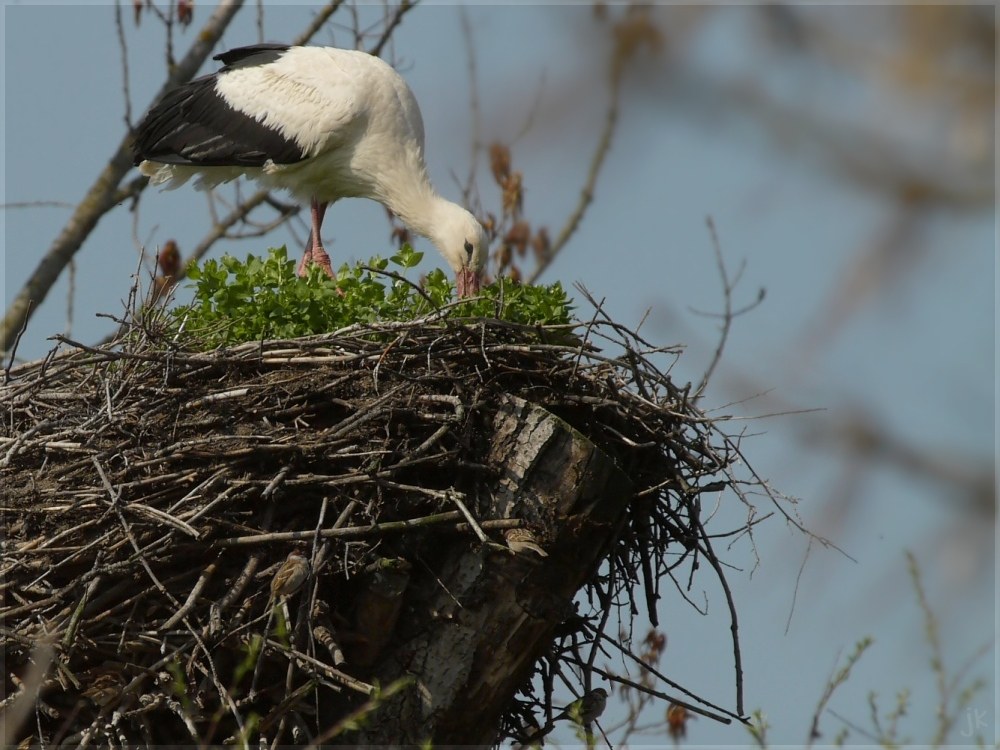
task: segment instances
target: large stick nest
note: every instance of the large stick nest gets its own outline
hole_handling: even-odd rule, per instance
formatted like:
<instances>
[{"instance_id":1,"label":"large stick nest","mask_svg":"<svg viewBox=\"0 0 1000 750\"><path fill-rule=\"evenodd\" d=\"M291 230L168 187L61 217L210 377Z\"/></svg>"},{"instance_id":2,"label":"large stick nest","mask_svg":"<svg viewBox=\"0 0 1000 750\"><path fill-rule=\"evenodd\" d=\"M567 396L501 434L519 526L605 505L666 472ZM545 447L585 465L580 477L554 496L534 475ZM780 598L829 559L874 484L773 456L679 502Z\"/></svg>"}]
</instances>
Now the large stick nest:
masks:
<instances>
[{"instance_id":1,"label":"large stick nest","mask_svg":"<svg viewBox=\"0 0 1000 750\"><path fill-rule=\"evenodd\" d=\"M547 679L527 679L501 721L499 738L517 735L535 709L552 700L552 674L581 674L580 646L601 641L612 610L655 612L662 585L684 563L723 575L698 512L700 492L736 485L730 471L739 450L660 368L677 357L596 314L594 322L571 329L526 327L486 320L461 325L445 320L361 327L305 339L247 344L212 353L188 353L145 331L111 346L91 348L67 342L45 360L11 369L1 391L0 464L4 493L3 616L7 709L28 695L32 669L47 670L39 696L15 737L46 745L222 742L255 735L286 742L339 737L338 721L352 712L370 710L373 669L393 632L359 632L359 599L370 596L372 578L396 571L425 585L408 587L407 598L434 587L442 549L481 545L480 532L503 544L503 529L530 524L544 547L558 518L485 518L481 492L496 480L497 467L486 464L493 416L506 397L516 396L560 416L614 460L636 488L620 523L608 528L603 562L588 578L588 591L537 664ZM294 549L311 561L304 592L274 599L271 588L276 571ZM402 605L396 602L381 623L392 627Z\"/></svg>"}]
</instances>

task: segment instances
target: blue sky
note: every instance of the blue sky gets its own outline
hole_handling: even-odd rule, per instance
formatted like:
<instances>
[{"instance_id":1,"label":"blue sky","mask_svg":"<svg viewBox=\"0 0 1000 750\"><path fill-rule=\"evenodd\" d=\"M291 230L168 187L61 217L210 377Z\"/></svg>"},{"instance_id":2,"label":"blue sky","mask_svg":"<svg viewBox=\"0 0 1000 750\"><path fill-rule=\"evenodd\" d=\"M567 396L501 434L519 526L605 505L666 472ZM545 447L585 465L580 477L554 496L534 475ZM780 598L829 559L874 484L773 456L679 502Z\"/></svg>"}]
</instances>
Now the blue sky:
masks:
<instances>
[{"instance_id":1,"label":"blue sky","mask_svg":"<svg viewBox=\"0 0 1000 750\"><path fill-rule=\"evenodd\" d=\"M726 109L654 77L627 86L620 123L596 196L578 235L542 280L585 284L617 320L636 324L650 310L643 332L657 342L689 345L674 371L679 380L698 380L715 347L717 322L695 311L719 311L722 300L705 217L712 216L731 270L747 263L734 304L747 304L765 287L765 303L737 321L707 402L739 417L798 408L822 413L733 423L755 434L743 446L759 472L781 491L801 499L796 508L809 527L839 544L857 563L829 550L813 550L800 578L792 624L784 630L807 540L776 520L757 530L758 568L747 548L736 546L732 558L747 571L730 576L742 618L747 705L767 712L774 744L800 744L834 661L867 634L877 641L833 704L838 713L866 726L868 691L875 690L888 710L897 691L909 687L915 703L906 727L914 741L929 738L934 697L920 615L906 574L904 549L915 551L940 622L947 662L954 667L995 634L995 528L956 510L949 489L885 468L854 472L836 448L808 442L817 420L836 421L848 412L865 414L915 445L982 462L995 458L995 216L989 211L934 211L907 250L918 258L902 265L826 339L809 338L832 311L833 295L893 210L884 193L844 178L823 156ZM52 201L76 204L123 135L122 75L111 5L9 3L4 6L4 203ZM607 100L601 69L607 51L587 7L468 5L467 12L475 35L484 138L511 139L538 103L533 125L513 146L514 167L524 172L526 214L555 233L576 202ZM395 35L393 54L423 107L430 172L441 193L455 200L469 164L468 74L457 6L431 5L410 12ZM781 99L814 107L834 122L863 122L936 143L931 125L848 80L811 70L791 71L752 54L750 8L723 10L689 42L685 58L722 79L751 78ZM72 337L95 342L110 329L95 313L118 313L137 260L132 213L120 210L104 218L77 257ZM701 618L668 597L660 617L669 640L663 667L671 678L720 703L731 701L727 622L718 592L708 589L710 615ZM69 208L57 206L4 210L4 308L68 218ZM202 237L209 219L202 194L183 190L145 193L134 229L139 240L154 246L172 237L188 249ZM386 251L388 234L380 206L345 200L330 210L325 227L334 263ZM162 80L162 30L148 18L138 29L127 22L133 116L145 109ZM39 357L67 323L65 274L36 315L19 347L21 357ZM306 6L274 4L266 9L266 39L288 41L305 25L311 11ZM690 744L741 744L745 732L699 719L690 726ZM267 242L219 243L216 253L243 254L286 242L296 254L306 233L278 230ZM994 651L978 666L991 688L975 705L988 713L987 739L996 734ZM222 49L256 41L254 10L248 7L226 33ZM479 164L479 188L487 208L498 204L487 165ZM198 3L194 25L176 41L182 52L208 10ZM335 31L316 42L350 45L348 33ZM426 268L440 264L434 249L424 243ZM831 739L840 725L829 716L823 723ZM723 514L735 499L722 497Z\"/></svg>"}]
</instances>

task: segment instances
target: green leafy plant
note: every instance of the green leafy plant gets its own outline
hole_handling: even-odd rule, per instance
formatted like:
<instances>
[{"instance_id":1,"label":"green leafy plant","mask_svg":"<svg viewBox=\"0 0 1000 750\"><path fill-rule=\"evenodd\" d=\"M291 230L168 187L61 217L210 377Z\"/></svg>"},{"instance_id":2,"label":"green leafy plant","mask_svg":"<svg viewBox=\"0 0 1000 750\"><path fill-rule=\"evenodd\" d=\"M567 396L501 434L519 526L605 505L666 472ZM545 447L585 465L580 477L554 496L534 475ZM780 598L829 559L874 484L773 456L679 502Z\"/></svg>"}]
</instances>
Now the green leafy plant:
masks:
<instances>
[{"instance_id":1,"label":"green leafy plant","mask_svg":"<svg viewBox=\"0 0 1000 750\"><path fill-rule=\"evenodd\" d=\"M478 297L453 303L453 286L447 275L439 268L429 273L419 284L408 279L401 273L418 265L423 255L405 244L398 253L387 259L376 257L366 263L342 266L333 280L312 266L304 278L297 275L295 261L288 258L285 247L269 250L266 259L250 255L244 260L228 256L189 267L188 276L194 283L194 301L171 312L174 325L199 341L206 348L268 338L290 338L335 331L354 324L414 320L445 309L449 318L494 318L530 325L557 325L570 323L571 304L559 282L548 286L523 286L503 277L483 288Z\"/></svg>"}]
</instances>

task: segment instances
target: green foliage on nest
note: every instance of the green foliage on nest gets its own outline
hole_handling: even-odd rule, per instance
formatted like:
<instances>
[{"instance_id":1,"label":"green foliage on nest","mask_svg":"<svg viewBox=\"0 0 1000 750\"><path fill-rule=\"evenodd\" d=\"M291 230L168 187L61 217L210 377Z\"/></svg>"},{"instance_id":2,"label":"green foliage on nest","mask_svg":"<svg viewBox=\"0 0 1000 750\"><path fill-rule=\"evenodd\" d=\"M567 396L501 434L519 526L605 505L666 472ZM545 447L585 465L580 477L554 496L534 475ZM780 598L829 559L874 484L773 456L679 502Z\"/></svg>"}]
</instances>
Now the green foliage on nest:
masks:
<instances>
[{"instance_id":1,"label":"green foliage on nest","mask_svg":"<svg viewBox=\"0 0 1000 750\"><path fill-rule=\"evenodd\" d=\"M174 322L207 346L228 345L267 338L291 338L335 331L354 324L416 320L448 306L449 319L489 317L530 325L569 324L572 307L561 284L528 287L503 278L484 288L476 299L453 303L453 285L442 269L433 270L417 285L389 266L405 271L418 265L423 255L407 245L387 260L377 257L368 262L342 266L333 280L312 266L304 279L297 276L295 261L288 258L285 247L269 250L267 259L248 255L245 261L229 256L189 267L187 277L194 281L194 301L172 312Z\"/></svg>"}]
</instances>

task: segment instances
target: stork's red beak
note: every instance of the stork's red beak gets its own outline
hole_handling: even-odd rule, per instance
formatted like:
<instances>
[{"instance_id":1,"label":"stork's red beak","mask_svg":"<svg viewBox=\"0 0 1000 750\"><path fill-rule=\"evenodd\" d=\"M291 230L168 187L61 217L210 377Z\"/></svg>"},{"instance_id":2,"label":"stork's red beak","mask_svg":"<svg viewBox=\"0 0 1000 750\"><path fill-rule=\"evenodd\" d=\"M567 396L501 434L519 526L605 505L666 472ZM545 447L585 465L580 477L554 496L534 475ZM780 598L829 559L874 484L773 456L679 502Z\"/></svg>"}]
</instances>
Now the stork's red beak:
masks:
<instances>
[{"instance_id":1,"label":"stork's red beak","mask_svg":"<svg viewBox=\"0 0 1000 750\"><path fill-rule=\"evenodd\" d=\"M464 268L456 273L456 289L458 298L463 298L477 295L480 291L481 283L480 275L475 271L469 268Z\"/></svg>"}]
</instances>

